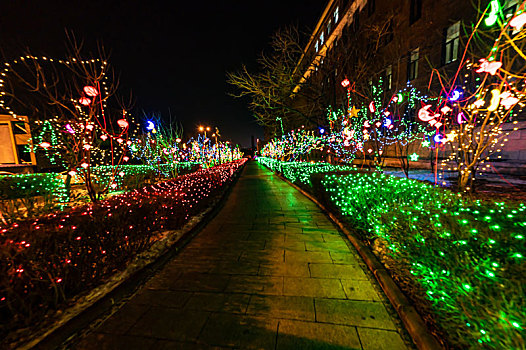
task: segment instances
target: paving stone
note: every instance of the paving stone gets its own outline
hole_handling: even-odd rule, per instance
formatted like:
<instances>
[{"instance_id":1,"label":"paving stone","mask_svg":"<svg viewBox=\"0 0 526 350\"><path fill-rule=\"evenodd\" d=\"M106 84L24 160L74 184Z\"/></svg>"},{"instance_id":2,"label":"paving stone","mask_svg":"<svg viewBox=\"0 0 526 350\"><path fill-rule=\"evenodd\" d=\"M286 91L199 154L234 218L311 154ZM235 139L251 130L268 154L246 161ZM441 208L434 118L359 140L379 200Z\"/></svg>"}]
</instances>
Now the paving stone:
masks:
<instances>
[{"instance_id":1,"label":"paving stone","mask_svg":"<svg viewBox=\"0 0 526 350\"><path fill-rule=\"evenodd\" d=\"M320 322L332 323L352 326L378 328L381 329L395 330L395 327L382 303L365 301L326 299L315 298L316 320Z\"/></svg>"},{"instance_id":2,"label":"paving stone","mask_svg":"<svg viewBox=\"0 0 526 350\"><path fill-rule=\"evenodd\" d=\"M369 280L352 280L340 279L343 286L347 299L357 300L372 301L381 301L377 291L373 287Z\"/></svg>"},{"instance_id":3,"label":"paving stone","mask_svg":"<svg viewBox=\"0 0 526 350\"><path fill-rule=\"evenodd\" d=\"M267 276L232 276L229 284L226 289L227 292L244 293L249 293L271 295L283 295L283 277Z\"/></svg>"},{"instance_id":4,"label":"paving stone","mask_svg":"<svg viewBox=\"0 0 526 350\"><path fill-rule=\"evenodd\" d=\"M291 232L287 232L286 236L285 237L285 242L324 242L323 238L321 234L322 233L313 233L295 232L297 233Z\"/></svg>"},{"instance_id":5,"label":"paving stone","mask_svg":"<svg viewBox=\"0 0 526 350\"><path fill-rule=\"evenodd\" d=\"M250 294L218 293L198 293L194 293L189 299L185 306L185 309L190 310L196 310L220 312L225 312L243 314L247 311L247 307L250 299Z\"/></svg>"},{"instance_id":6,"label":"paving stone","mask_svg":"<svg viewBox=\"0 0 526 350\"><path fill-rule=\"evenodd\" d=\"M170 290L193 291L208 291L223 292L230 280L230 275L222 274L214 274L192 273L184 273L176 280L168 282L168 287Z\"/></svg>"},{"instance_id":7,"label":"paving stone","mask_svg":"<svg viewBox=\"0 0 526 350\"><path fill-rule=\"evenodd\" d=\"M99 333L93 333L83 339L72 348L78 350L91 350L95 349L102 350L113 350L118 349L135 350L152 349L156 344L156 339L135 336Z\"/></svg>"},{"instance_id":8,"label":"paving stone","mask_svg":"<svg viewBox=\"0 0 526 350\"><path fill-rule=\"evenodd\" d=\"M224 348L291 349L361 349L360 339L364 349L403 349L403 344L377 292L361 268L363 264L358 254L321 211L299 192L257 163L250 162L218 215L119 310L94 331L77 344L78 349L220 349Z\"/></svg>"},{"instance_id":9,"label":"paving stone","mask_svg":"<svg viewBox=\"0 0 526 350\"><path fill-rule=\"evenodd\" d=\"M258 274L262 276L277 276L300 277L310 277L310 273L309 268L307 262L281 262L283 263L265 264L261 264Z\"/></svg>"},{"instance_id":10,"label":"paving stone","mask_svg":"<svg viewBox=\"0 0 526 350\"><path fill-rule=\"evenodd\" d=\"M328 264L310 263L309 266L311 274L311 277L322 278L336 278L354 280L368 280L363 270L359 265L335 264Z\"/></svg>"},{"instance_id":11,"label":"paving stone","mask_svg":"<svg viewBox=\"0 0 526 350\"><path fill-rule=\"evenodd\" d=\"M99 327L98 331L102 333L109 333L117 335L121 335L126 333L150 308L150 305L129 304L125 304Z\"/></svg>"},{"instance_id":12,"label":"paving stone","mask_svg":"<svg viewBox=\"0 0 526 350\"><path fill-rule=\"evenodd\" d=\"M358 333L364 350L403 350L408 349L398 333L394 331L389 331L377 329L363 328L358 327Z\"/></svg>"},{"instance_id":13,"label":"paving stone","mask_svg":"<svg viewBox=\"0 0 526 350\"><path fill-rule=\"evenodd\" d=\"M199 338L199 342L210 345L224 346L248 349L275 349L278 320L252 317L240 316L225 314L212 314L204 328Z\"/></svg>"},{"instance_id":14,"label":"paving stone","mask_svg":"<svg viewBox=\"0 0 526 350\"><path fill-rule=\"evenodd\" d=\"M151 307L127 333L129 335L150 337L154 338L175 340L182 341L192 341L196 339L208 318L210 313L201 311L189 310L172 309L157 307Z\"/></svg>"},{"instance_id":15,"label":"paving stone","mask_svg":"<svg viewBox=\"0 0 526 350\"><path fill-rule=\"evenodd\" d=\"M349 248L345 242L340 238L340 240L330 241L328 242L324 240L323 242L305 242L307 252L308 251L321 251L338 252L342 252L344 253L349 251ZM322 235L322 238L326 236Z\"/></svg>"},{"instance_id":16,"label":"paving stone","mask_svg":"<svg viewBox=\"0 0 526 350\"><path fill-rule=\"evenodd\" d=\"M306 350L311 349L313 350L362 349L358 335L355 327L340 326L320 323L293 321L291 320L280 320L278 330L277 345L276 349L299 349Z\"/></svg>"},{"instance_id":17,"label":"paving stone","mask_svg":"<svg viewBox=\"0 0 526 350\"><path fill-rule=\"evenodd\" d=\"M339 279L308 278L284 277L284 290L283 294L289 296L303 296L325 298L336 298L345 299L345 294Z\"/></svg>"},{"instance_id":18,"label":"paving stone","mask_svg":"<svg viewBox=\"0 0 526 350\"><path fill-rule=\"evenodd\" d=\"M160 290L156 290L142 289L133 297L127 305L144 305L165 307L176 308L182 308L188 300L192 295L191 292L170 291Z\"/></svg>"},{"instance_id":19,"label":"paving stone","mask_svg":"<svg viewBox=\"0 0 526 350\"><path fill-rule=\"evenodd\" d=\"M305 251L301 252L297 251L285 251L285 261L290 263L291 262L297 262L320 263L332 263L332 259L328 251L320 252L311 252Z\"/></svg>"},{"instance_id":20,"label":"paving stone","mask_svg":"<svg viewBox=\"0 0 526 350\"><path fill-rule=\"evenodd\" d=\"M234 261L226 262L219 264L215 265L211 270L210 274L217 274L240 275L258 275L260 263L257 262L242 260L239 261Z\"/></svg>"},{"instance_id":21,"label":"paving stone","mask_svg":"<svg viewBox=\"0 0 526 350\"><path fill-rule=\"evenodd\" d=\"M315 322L314 299L309 297L287 296L262 296L254 295L251 299L247 310L247 314L262 315L271 318L293 319L309 321Z\"/></svg>"},{"instance_id":22,"label":"paving stone","mask_svg":"<svg viewBox=\"0 0 526 350\"><path fill-rule=\"evenodd\" d=\"M336 264L355 264L358 262L356 261L361 261L357 253L349 251L350 252L329 252L333 262Z\"/></svg>"}]
</instances>

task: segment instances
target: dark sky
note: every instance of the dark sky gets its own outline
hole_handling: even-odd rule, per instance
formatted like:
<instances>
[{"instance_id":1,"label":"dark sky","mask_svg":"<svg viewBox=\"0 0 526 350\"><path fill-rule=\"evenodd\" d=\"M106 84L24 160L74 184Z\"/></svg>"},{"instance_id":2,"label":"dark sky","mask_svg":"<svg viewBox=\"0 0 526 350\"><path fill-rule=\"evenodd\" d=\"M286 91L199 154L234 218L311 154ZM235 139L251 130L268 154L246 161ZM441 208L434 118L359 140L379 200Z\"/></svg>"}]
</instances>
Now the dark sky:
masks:
<instances>
[{"instance_id":1,"label":"dark sky","mask_svg":"<svg viewBox=\"0 0 526 350\"><path fill-rule=\"evenodd\" d=\"M110 62L120 75L121 93L125 94L131 90L135 98L136 113L160 113L167 118L170 111L183 125L188 135L200 124L219 127L223 137L246 146L250 146L250 136L262 137L262 130L254 121L246 106L246 101L236 100L226 94L234 89L226 83L225 72L237 69L244 63L252 67L261 51L267 48L271 34L279 28L291 24L298 24L301 29L312 29L326 4L326 0L268 0L264 1L246 0L229 1L129 0L114 1L108 0L65 1L61 0L0 0L0 48L5 56L12 57L19 56L25 47L35 54L44 54L58 58L65 50L65 30L72 30L78 38L86 41L86 47L96 47L96 42L100 40L111 54Z\"/></svg>"}]
</instances>

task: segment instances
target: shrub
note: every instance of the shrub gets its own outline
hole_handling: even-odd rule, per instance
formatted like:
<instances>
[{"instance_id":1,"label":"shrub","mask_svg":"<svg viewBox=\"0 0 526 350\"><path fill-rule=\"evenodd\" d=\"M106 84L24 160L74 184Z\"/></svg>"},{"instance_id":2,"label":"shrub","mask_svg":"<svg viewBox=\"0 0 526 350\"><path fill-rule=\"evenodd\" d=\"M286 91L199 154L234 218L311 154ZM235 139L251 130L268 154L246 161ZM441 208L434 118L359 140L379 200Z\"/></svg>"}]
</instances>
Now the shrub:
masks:
<instances>
[{"instance_id":1,"label":"shrub","mask_svg":"<svg viewBox=\"0 0 526 350\"><path fill-rule=\"evenodd\" d=\"M260 162L293 181L311 184L308 188L330 207L341 214L351 227L367 242L372 244L375 252L387 266L404 291L415 301L418 309L438 327L454 348L524 349L525 338L526 302L524 298L526 290L526 208L526 204L508 205L502 202L472 201L450 191L416 181L375 173L324 174L323 165L309 167L301 163L282 162L267 158L258 158Z\"/></svg>"},{"instance_id":2,"label":"shrub","mask_svg":"<svg viewBox=\"0 0 526 350\"><path fill-rule=\"evenodd\" d=\"M490 203L466 200L451 192L412 180L374 174L327 175L321 182L332 202L354 227L361 229L367 239L379 239L389 255L388 264L400 281L413 286L408 292L419 301L419 305L429 307L433 314L433 319L448 333L452 344L461 348L485 346L493 349L518 348L524 345L524 321L526 317L525 285L526 267L524 256L526 249L526 205L509 206L499 202Z\"/></svg>"},{"instance_id":3,"label":"shrub","mask_svg":"<svg viewBox=\"0 0 526 350\"><path fill-rule=\"evenodd\" d=\"M9 331L17 327L26 326L49 310L60 306L69 298L98 284L116 271L123 268L139 253L150 247L157 238L156 232L181 228L188 220L208 206L210 197L217 195L245 161L241 160L202 170L117 196L96 204L87 205L37 219L16 223L8 227L0 227L0 316L3 322L0 328L0 335L4 336Z\"/></svg>"}]
</instances>

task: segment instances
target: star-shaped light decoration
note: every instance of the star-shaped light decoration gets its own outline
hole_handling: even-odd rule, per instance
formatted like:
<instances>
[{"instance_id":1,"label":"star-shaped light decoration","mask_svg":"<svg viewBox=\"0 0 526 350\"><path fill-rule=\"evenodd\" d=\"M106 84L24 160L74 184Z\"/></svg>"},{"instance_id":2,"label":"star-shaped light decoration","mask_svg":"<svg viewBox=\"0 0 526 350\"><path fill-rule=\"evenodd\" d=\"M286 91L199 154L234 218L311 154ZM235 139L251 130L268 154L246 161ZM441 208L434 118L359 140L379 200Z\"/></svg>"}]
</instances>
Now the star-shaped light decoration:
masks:
<instances>
[{"instance_id":1,"label":"star-shaped light decoration","mask_svg":"<svg viewBox=\"0 0 526 350\"><path fill-rule=\"evenodd\" d=\"M454 130L450 132L451 133L446 134L446 140L445 138L444 143L447 142L453 142L458 135L456 131Z\"/></svg>"},{"instance_id":2,"label":"star-shaped light decoration","mask_svg":"<svg viewBox=\"0 0 526 350\"><path fill-rule=\"evenodd\" d=\"M414 154L410 154L409 157L410 161L418 161L419 157L420 156L416 153L412 153Z\"/></svg>"},{"instance_id":3,"label":"star-shaped light decoration","mask_svg":"<svg viewBox=\"0 0 526 350\"><path fill-rule=\"evenodd\" d=\"M361 109L357 109L354 105L351 109L350 114L351 117L358 117L358 113L360 110Z\"/></svg>"},{"instance_id":4,"label":"star-shaped light decoration","mask_svg":"<svg viewBox=\"0 0 526 350\"><path fill-rule=\"evenodd\" d=\"M424 147L428 148L430 145L430 141L428 140L426 140L422 142L421 145L423 147Z\"/></svg>"}]
</instances>

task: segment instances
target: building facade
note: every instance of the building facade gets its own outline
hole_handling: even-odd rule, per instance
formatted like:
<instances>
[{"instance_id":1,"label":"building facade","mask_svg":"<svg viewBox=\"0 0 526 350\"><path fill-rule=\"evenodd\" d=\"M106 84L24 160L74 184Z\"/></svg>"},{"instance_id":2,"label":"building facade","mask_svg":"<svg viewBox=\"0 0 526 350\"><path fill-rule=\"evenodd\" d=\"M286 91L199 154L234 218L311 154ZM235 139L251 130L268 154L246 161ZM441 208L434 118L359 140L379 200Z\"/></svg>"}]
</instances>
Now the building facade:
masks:
<instances>
[{"instance_id":1,"label":"building facade","mask_svg":"<svg viewBox=\"0 0 526 350\"><path fill-rule=\"evenodd\" d=\"M469 28L480 18L479 10L488 7L489 0L477 3L467 0L329 0L311 36L295 71L298 84L294 91L299 91L304 85L315 82L325 87L325 103L329 106L345 105L346 88L340 83L347 78L356 90L366 94L369 87L382 81L382 86L387 96L406 87L408 83L420 91L440 91L439 80L435 70L451 76L455 73L464 53ZM504 129L519 129L510 134L509 140L498 155L494 158L496 166L506 172L526 175L526 124L524 114L513 117L514 125L505 125ZM500 1L504 17L511 16L520 4L518 0ZM423 160L419 166L428 167L430 163Z\"/></svg>"}]
</instances>

